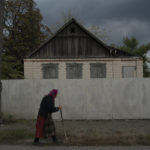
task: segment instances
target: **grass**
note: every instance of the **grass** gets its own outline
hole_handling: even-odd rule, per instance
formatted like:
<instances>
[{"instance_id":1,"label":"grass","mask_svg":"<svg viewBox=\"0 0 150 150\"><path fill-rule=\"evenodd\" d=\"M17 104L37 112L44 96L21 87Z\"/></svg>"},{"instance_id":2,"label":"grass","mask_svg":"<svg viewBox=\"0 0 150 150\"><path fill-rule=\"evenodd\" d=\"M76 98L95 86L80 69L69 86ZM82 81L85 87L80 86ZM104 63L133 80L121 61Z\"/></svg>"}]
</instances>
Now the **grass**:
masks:
<instances>
[{"instance_id":1,"label":"grass","mask_svg":"<svg viewBox=\"0 0 150 150\"><path fill-rule=\"evenodd\" d=\"M127 146L144 145L150 145L150 135L143 135L129 134L125 134L123 135L101 135L97 136L95 135L83 136L85 135L81 136L70 136L70 139L71 145L78 145L95 146L105 146L112 145L123 146Z\"/></svg>"},{"instance_id":2,"label":"grass","mask_svg":"<svg viewBox=\"0 0 150 150\"><path fill-rule=\"evenodd\" d=\"M83 145L91 146L116 145L150 145L150 133L138 132L139 126L137 126L137 131L133 133L128 131L128 129L126 130L120 130L122 131L117 130L116 132L101 132L102 130L97 131L97 129L95 128L87 128L88 126L86 128L89 130L83 130L85 129L80 127L86 125L79 122L78 127L82 128L81 129L69 126L69 124L74 125L75 122L72 121L65 124L70 130L68 130L67 134L69 138L69 142L67 143L64 142L64 134L62 128L61 122L57 122L56 130L58 139L62 141L60 145L74 145L78 146ZM11 144L15 143L16 144L20 143L25 144L29 144L29 142L27 143L24 141L33 141L33 140L35 133L35 120L17 120L11 117L6 120L4 125L0 125L0 144ZM51 143L49 139L47 140L50 146L52 144ZM106 127L110 129L108 126ZM76 123L75 126L77 125Z\"/></svg>"},{"instance_id":3,"label":"grass","mask_svg":"<svg viewBox=\"0 0 150 150\"><path fill-rule=\"evenodd\" d=\"M35 137L33 136L35 135L28 130L26 129L12 129L14 130L8 129L8 130L4 130L0 131L0 143L4 142L8 142L13 141L11 142L18 141L28 139Z\"/></svg>"},{"instance_id":4,"label":"grass","mask_svg":"<svg viewBox=\"0 0 150 150\"><path fill-rule=\"evenodd\" d=\"M0 125L0 144L7 143L13 143L26 140L29 139L33 139L35 133L34 133L35 131L33 130L35 125L35 121L31 120L21 120L17 119L10 115L8 116L3 117L3 123L4 124Z\"/></svg>"},{"instance_id":5,"label":"grass","mask_svg":"<svg viewBox=\"0 0 150 150\"><path fill-rule=\"evenodd\" d=\"M2 123L7 124L17 123L18 122L18 118L17 120L13 115L4 115L6 116L2 116ZM19 120L19 122L20 122L20 121Z\"/></svg>"}]
</instances>

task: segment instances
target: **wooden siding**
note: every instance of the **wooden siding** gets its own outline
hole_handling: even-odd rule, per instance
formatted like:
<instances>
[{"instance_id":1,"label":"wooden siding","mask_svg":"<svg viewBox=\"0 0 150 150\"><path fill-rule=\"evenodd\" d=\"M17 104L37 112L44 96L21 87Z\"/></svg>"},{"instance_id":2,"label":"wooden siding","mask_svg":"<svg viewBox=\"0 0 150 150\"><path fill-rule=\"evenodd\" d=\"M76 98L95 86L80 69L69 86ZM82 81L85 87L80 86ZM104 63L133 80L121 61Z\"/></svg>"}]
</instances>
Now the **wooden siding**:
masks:
<instances>
[{"instance_id":1,"label":"wooden siding","mask_svg":"<svg viewBox=\"0 0 150 150\"><path fill-rule=\"evenodd\" d=\"M79 27L76 23L72 22L70 25L65 28L60 32L51 40L43 46L36 52L32 55L31 56L30 58L36 58L34 59L43 58L49 58L68 57L66 58L71 57L110 57L111 55L108 49L106 49L103 45L99 43L89 35L88 34L88 33ZM72 30L73 27L74 32L71 32Z\"/></svg>"}]
</instances>

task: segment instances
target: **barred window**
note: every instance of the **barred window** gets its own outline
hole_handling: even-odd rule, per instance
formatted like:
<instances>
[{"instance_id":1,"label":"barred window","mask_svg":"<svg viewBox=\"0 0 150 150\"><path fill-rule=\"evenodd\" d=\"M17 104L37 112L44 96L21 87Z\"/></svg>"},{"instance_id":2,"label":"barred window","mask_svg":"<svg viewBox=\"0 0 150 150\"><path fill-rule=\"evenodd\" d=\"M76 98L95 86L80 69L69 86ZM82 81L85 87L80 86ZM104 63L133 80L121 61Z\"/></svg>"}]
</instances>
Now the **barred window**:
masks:
<instances>
[{"instance_id":1,"label":"barred window","mask_svg":"<svg viewBox=\"0 0 150 150\"><path fill-rule=\"evenodd\" d=\"M69 79L82 79L82 64L76 63L66 63L66 78Z\"/></svg>"},{"instance_id":2,"label":"barred window","mask_svg":"<svg viewBox=\"0 0 150 150\"><path fill-rule=\"evenodd\" d=\"M42 64L42 68L43 76L44 79L58 79L58 64L50 63L46 64Z\"/></svg>"},{"instance_id":3,"label":"barred window","mask_svg":"<svg viewBox=\"0 0 150 150\"><path fill-rule=\"evenodd\" d=\"M90 77L93 78L106 78L106 64L104 63L91 63L90 66Z\"/></svg>"},{"instance_id":4,"label":"barred window","mask_svg":"<svg viewBox=\"0 0 150 150\"><path fill-rule=\"evenodd\" d=\"M125 78L132 78L136 77L136 66L123 66L122 69L122 77Z\"/></svg>"}]
</instances>

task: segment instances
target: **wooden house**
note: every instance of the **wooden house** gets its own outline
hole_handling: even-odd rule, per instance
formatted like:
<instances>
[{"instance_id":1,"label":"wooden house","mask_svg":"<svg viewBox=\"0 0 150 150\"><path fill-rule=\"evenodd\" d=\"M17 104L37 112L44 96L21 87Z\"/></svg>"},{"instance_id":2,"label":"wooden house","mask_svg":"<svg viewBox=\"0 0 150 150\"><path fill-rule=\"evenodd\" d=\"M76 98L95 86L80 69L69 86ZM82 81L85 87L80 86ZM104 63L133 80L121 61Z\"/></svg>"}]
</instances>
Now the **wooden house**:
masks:
<instances>
[{"instance_id":1,"label":"wooden house","mask_svg":"<svg viewBox=\"0 0 150 150\"><path fill-rule=\"evenodd\" d=\"M24 59L24 78L27 79L77 79L110 78L143 78L143 61L141 57L135 56L123 51L108 46L91 33L80 24L74 19L72 19L58 30L54 36L44 43L37 49L31 53L28 57Z\"/></svg>"}]
</instances>

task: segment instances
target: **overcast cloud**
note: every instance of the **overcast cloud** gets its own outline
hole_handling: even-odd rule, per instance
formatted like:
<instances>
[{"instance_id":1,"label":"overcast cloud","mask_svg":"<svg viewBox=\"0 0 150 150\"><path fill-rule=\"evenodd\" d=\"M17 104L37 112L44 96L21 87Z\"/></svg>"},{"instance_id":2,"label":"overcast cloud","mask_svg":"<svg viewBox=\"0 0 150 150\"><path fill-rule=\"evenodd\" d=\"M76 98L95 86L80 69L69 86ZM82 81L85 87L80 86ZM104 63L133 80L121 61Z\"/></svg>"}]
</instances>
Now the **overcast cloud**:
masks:
<instances>
[{"instance_id":1,"label":"overcast cloud","mask_svg":"<svg viewBox=\"0 0 150 150\"><path fill-rule=\"evenodd\" d=\"M43 19L44 24L49 25L47 26L55 25L55 23L61 20L61 16L62 12L68 12L70 9L72 13L78 16L78 19L83 21L85 25L86 24L89 25L90 24L94 24L98 25L102 28L100 29L105 29L107 32L108 38L105 42L108 44L113 43L117 44L121 44L123 37L126 36L130 37L133 36L137 38L140 42L141 44L150 42L150 0L35 0L36 4L37 2L37 7L39 7L43 16L44 21Z\"/></svg>"}]
</instances>

